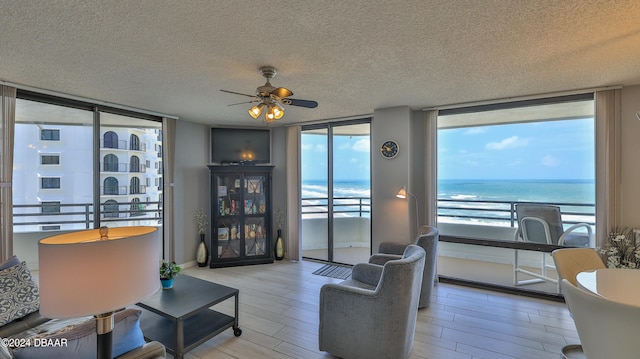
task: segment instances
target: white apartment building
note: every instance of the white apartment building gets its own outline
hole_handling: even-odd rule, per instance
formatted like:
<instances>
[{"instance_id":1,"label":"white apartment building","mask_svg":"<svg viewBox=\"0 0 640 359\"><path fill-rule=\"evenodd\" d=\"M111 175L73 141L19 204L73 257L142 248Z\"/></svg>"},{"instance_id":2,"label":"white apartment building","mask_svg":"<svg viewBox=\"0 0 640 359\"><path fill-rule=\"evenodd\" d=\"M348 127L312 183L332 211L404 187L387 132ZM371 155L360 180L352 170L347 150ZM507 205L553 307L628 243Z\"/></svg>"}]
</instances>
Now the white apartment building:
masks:
<instances>
[{"instance_id":1,"label":"white apartment building","mask_svg":"<svg viewBox=\"0 0 640 359\"><path fill-rule=\"evenodd\" d=\"M158 225L162 217L162 132L157 128L112 127L104 126L100 128L99 158L100 184L94 189L93 127L84 125L19 123L15 127L13 183L14 233L29 232L85 229L92 228L96 211L93 201L93 191L100 190L100 201L99 208L101 224L109 226Z\"/></svg>"}]
</instances>

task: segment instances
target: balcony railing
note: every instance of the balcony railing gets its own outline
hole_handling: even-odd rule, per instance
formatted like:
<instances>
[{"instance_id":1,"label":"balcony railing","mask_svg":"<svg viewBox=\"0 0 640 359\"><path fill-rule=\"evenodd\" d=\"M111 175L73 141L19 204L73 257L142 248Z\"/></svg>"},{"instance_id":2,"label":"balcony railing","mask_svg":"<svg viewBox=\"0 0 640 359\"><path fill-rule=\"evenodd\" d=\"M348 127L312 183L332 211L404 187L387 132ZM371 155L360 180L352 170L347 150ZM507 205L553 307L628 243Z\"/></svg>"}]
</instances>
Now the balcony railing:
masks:
<instances>
[{"instance_id":1,"label":"balcony railing","mask_svg":"<svg viewBox=\"0 0 640 359\"><path fill-rule=\"evenodd\" d=\"M115 149L126 150L146 152L147 147L146 143L131 143L125 140L108 140L100 139L100 149Z\"/></svg>"},{"instance_id":2,"label":"balcony railing","mask_svg":"<svg viewBox=\"0 0 640 359\"><path fill-rule=\"evenodd\" d=\"M136 186L100 186L100 194L107 196L129 195L142 194L146 194L146 185L140 185Z\"/></svg>"},{"instance_id":3,"label":"balcony railing","mask_svg":"<svg viewBox=\"0 0 640 359\"><path fill-rule=\"evenodd\" d=\"M112 163L106 162L108 163L101 162L101 168L103 172L118 172L122 173L125 172L138 173L142 172L142 173L146 172L146 164L142 164L118 163Z\"/></svg>"},{"instance_id":4,"label":"balcony railing","mask_svg":"<svg viewBox=\"0 0 640 359\"><path fill-rule=\"evenodd\" d=\"M358 217L369 216L371 209L371 201L369 197L333 197L333 213L341 216L350 217ZM309 197L307 198L302 198L302 202L301 209L303 217L320 217L327 214L328 199L325 197Z\"/></svg>"},{"instance_id":5,"label":"balcony railing","mask_svg":"<svg viewBox=\"0 0 640 359\"><path fill-rule=\"evenodd\" d=\"M29 226L64 225L77 225L72 227L78 229L84 228L87 229L93 228L94 214L93 203L77 203L75 204L59 204L60 208L60 212L42 212L45 208L47 204L21 204L13 206L13 218L14 232L21 232L20 228L25 228ZM101 203L101 222L109 222L125 220L142 220L157 221L161 216L161 210L157 208L162 206L162 203L158 201L152 201L148 202L118 202L113 204L107 203Z\"/></svg>"},{"instance_id":6,"label":"balcony railing","mask_svg":"<svg viewBox=\"0 0 640 359\"><path fill-rule=\"evenodd\" d=\"M524 202L518 201L494 201L472 200L438 199L438 221L452 222L464 224L479 224L501 226L516 227L517 221L515 207L516 203L527 203L550 204L558 206L561 208L563 223L567 224L586 223L591 225L595 225L595 204L575 203Z\"/></svg>"},{"instance_id":7,"label":"balcony railing","mask_svg":"<svg viewBox=\"0 0 640 359\"><path fill-rule=\"evenodd\" d=\"M506 227L517 227L517 221L515 207L516 203L530 203L551 204L560 206L564 223L568 224L585 223L595 226L595 204L575 203L523 202L519 201L493 201L471 200L438 199L438 220L463 224L479 224ZM334 197L334 209L333 213L348 216L355 216L360 217L369 215L371 208L371 197ZM328 201L327 197L310 197L302 199L302 217L321 217L327 215Z\"/></svg>"}]
</instances>

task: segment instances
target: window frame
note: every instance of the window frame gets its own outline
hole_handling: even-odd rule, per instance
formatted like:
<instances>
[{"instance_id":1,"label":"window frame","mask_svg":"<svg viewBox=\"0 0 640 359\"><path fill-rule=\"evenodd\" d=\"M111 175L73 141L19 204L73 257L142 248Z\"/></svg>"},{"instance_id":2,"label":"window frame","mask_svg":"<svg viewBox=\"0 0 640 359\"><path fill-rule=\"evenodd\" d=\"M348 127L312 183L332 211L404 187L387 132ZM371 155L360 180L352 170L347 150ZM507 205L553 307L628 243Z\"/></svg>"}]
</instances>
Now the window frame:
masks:
<instances>
[{"instance_id":1,"label":"window frame","mask_svg":"<svg viewBox=\"0 0 640 359\"><path fill-rule=\"evenodd\" d=\"M45 166L57 166L61 165L61 154L59 153L41 153L39 157L40 157L40 165ZM45 163L44 159L46 158L57 158L57 163Z\"/></svg>"},{"instance_id":2,"label":"window frame","mask_svg":"<svg viewBox=\"0 0 640 359\"><path fill-rule=\"evenodd\" d=\"M61 177L57 176L49 176L45 177L40 177L40 189L43 190L52 190L61 189ZM45 185L45 181L47 182L52 181L55 185L56 179L57 181L57 186L55 187L43 186Z\"/></svg>"}]
</instances>

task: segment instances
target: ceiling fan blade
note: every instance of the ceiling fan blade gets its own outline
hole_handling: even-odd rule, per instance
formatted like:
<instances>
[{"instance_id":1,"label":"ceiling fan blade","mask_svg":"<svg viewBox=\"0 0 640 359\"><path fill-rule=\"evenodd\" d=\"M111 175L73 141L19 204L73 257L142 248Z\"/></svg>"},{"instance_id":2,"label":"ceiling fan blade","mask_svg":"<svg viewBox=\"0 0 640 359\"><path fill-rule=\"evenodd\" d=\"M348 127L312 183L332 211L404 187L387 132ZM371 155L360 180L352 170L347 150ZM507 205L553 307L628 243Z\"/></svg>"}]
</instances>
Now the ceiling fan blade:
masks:
<instances>
[{"instance_id":1,"label":"ceiling fan blade","mask_svg":"<svg viewBox=\"0 0 640 359\"><path fill-rule=\"evenodd\" d=\"M251 101L247 101L236 103L226 105L228 106L232 106L236 105L252 103L257 102L260 100L256 99Z\"/></svg>"},{"instance_id":2,"label":"ceiling fan blade","mask_svg":"<svg viewBox=\"0 0 640 359\"><path fill-rule=\"evenodd\" d=\"M252 97L256 98L255 97L257 96L253 95L245 94L231 91L225 90L220 89L220 91L233 94L245 96Z\"/></svg>"},{"instance_id":3,"label":"ceiling fan blade","mask_svg":"<svg viewBox=\"0 0 640 359\"><path fill-rule=\"evenodd\" d=\"M308 100L292 99L290 98L286 100L288 100L290 105L295 106L310 108L316 108L319 104L315 101Z\"/></svg>"},{"instance_id":4,"label":"ceiling fan blade","mask_svg":"<svg viewBox=\"0 0 640 359\"><path fill-rule=\"evenodd\" d=\"M285 98L293 95L293 93L288 89L283 87L279 87L274 90L270 93L280 98Z\"/></svg>"}]
</instances>

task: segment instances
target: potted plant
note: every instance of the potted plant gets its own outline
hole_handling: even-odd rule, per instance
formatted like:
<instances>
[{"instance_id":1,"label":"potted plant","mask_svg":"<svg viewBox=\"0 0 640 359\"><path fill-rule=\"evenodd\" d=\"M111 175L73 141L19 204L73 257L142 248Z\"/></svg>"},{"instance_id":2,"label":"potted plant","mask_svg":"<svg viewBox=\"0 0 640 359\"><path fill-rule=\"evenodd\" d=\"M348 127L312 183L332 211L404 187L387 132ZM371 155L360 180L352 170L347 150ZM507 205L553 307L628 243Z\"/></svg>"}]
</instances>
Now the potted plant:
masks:
<instances>
[{"instance_id":1,"label":"potted plant","mask_svg":"<svg viewBox=\"0 0 640 359\"><path fill-rule=\"evenodd\" d=\"M173 283L174 277L178 275L181 271L181 267L177 265L174 261L169 261L162 259L160 265L159 270L160 278L162 285L163 289L169 289L173 287Z\"/></svg>"},{"instance_id":2,"label":"potted plant","mask_svg":"<svg viewBox=\"0 0 640 359\"><path fill-rule=\"evenodd\" d=\"M615 227L609 234L604 244L603 248L600 249L600 253L606 257L606 264L608 268L623 268L636 269L640 268L640 241L638 241L638 230L628 227Z\"/></svg>"}]
</instances>

